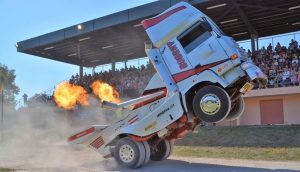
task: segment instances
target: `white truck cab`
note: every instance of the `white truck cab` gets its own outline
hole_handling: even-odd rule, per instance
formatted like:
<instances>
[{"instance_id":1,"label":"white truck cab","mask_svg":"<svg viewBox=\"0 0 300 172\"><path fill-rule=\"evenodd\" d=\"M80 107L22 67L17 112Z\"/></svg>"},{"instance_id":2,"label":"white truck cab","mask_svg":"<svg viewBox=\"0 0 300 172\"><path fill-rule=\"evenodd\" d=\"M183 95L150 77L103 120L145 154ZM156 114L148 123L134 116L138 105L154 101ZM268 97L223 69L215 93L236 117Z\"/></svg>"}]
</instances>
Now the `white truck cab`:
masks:
<instances>
[{"instance_id":1,"label":"white truck cab","mask_svg":"<svg viewBox=\"0 0 300 172\"><path fill-rule=\"evenodd\" d=\"M245 104L241 95L246 93L253 88L253 82L267 83L267 79L259 68L249 61L245 53L231 37L226 36L210 18L186 2L181 2L171 7L164 12L152 18L144 20L142 23L151 41L145 43L146 53L157 71L145 89L140 98L127 101L119 104L103 101L102 107L113 110L131 109L130 114L124 119L110 125L94 125L74 134L68 138L68 145L83 144L106 157L114 156L116 160L120 165L130 168L138 168L146 164L149 160L158 161L166 159L171 155L174 148L174 141L181 138L187 133L194 130L202 122L218 122L224 120L232 120L238 118L243 112Z\"/></svg>"},{"instance_id":2,"label":"white truck cab","mask_svg":"<svg viewBox=\"0 0 300 172\"><path fill-rule=\"evenodd\" d=\"M200 98L200 102L194 102L200 104L200 109L196 108L200 112L195 114L202 120L208 122L218 122L226 118L231 120L236 118L242 113L228 114L235 106L237 100L242 101L240 97L252 88L251 81L258 81L262 84L266 84L267 80L262 71L248 60L246 52L240 48L233 38L226 36L210 18L186 2L182 2L175 5L159 15L149 19L144 20L142 23L155 49L147 49L146 52L169 91L179 91L183 99L185 110L189 112L195 111L195 107L189 105L193 103L195 97L194 92L202 92L200 88L208 87L212 90L211 94L205 94ZM227 102L229 110L227 115L224 110L219 111L221 101L219 96L213 93L214 91L220 89L224 90L230 98L230 102ZM223 115L219 116L218 112Z\"/></svg>"}]
</instances>

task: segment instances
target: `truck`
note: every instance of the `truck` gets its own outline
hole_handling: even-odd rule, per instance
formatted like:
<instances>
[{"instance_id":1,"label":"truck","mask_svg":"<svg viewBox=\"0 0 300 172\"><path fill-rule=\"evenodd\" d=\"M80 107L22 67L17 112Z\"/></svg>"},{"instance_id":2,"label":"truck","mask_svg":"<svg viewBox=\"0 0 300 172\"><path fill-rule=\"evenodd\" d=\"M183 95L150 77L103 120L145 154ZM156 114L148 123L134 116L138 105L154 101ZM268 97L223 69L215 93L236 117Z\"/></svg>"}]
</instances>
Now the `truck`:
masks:
<instances>
[{"instance_id":1,"label":"truck","mask_svg":"<svg viewBox=\"0 0 300 172\"><path fill-rule=\"evenodd\" d=\"M129 168L138 168L146 164L149 160L156 161L164 160L172 154L174 147L174 142L189 132L194 131L202 122L215 123L225 120L233 120L239 118L244 110L245 104L242 96L252 89L255 82L264 86L268 81L263 72L249 60L245 51L241 49L234 39L223 32L209 17L186 2L176 4L157 16L143 20L142 24L151 41L145 41L145 51L157 72L152 78L139 98L134 99L118 104L106 101L102 101L102 108L113 110L119 110L128 109L130 113L126 118L109 125L95 125L75 133L68 138L68 145L83 144L101 154L105 158L114 157L119 165Z\"/></svg>"}]
</instances>

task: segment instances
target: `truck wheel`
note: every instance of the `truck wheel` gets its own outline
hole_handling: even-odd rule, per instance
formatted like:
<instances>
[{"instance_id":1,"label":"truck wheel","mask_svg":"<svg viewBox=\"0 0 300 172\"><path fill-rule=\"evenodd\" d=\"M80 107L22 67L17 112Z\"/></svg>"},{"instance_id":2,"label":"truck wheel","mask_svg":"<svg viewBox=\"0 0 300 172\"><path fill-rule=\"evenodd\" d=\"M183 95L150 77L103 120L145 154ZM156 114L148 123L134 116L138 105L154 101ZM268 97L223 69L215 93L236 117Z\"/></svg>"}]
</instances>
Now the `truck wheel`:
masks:
<instances>
[{"instance_id":1,"label":"truck wheel","mask_svg":"<svg viewBox=\"0 0 300 172\"><path fill-rule=\"evenodd\" d=\"M150 159L154 161L158 161L166 159L172 154L174 147L174 142L169 142L168 140L164 139L162 140L158 143L156 149L158 150L150 156Z\"/></svg>"},{"instance_id":2,"label":"truck wheel","mask_svg":"<svg viewBox=\"0 0 300 172\"><path fill-rule=\"evenodd\" d=\"M174 146L174 142L170 142L168 141L170 145L170 149L169 154L163 159L167 159L170 155L171 157L172 152L173 154Z\"/></svg>"},{"instance_id":3,"label":"truck wheel","mask_svg":"<svg viewBox=\"0 0 300 172\"><path fill-rule=\"evenodd\" d=\"M243 111L244 111L245 105L244 101L242 97L238 98L238 99L234 107L233 108L233 109L228 115L225 119L226 120L234 120L238 118L242 115Z\"/></svg>"},{"instance_id":4,"label":"truck wheel","mask_svg":"<svg viewBox=\"0 0 300 172\"><path fill-rule=\"evenodd\" d=\"M149 162L150 151L150 147L149 150L145 150L147 149L144 143L142 142L137 142L131 139L131 138L126 137L121 139L116 143L114 156L119 165L129 168L133 168L131 169L137 168L145 164L147 163L145 161Z\"/></svg>"},{"instance_id":5,"label":"truck wheel","mask_svg":"<svg viewBox=\"0 0 300 172\"><path fill-rule=\"evenodd\" d=\"M193 109L196 115L203 121L213 123L218 122L226 118L231 108L231 103L230 98L226 91L219 87L213 85L209 85L202 88L197 92L193 100Z\"/></svg>"},{"instance_id":6,"label":"truck wheel","mask_svg":"<svg viewBox=\"0 0 300 172\"><path fill-rule=\"evenodd\" d=\"M142 141L142 143L145 149L145 159L141 166L142 166L149 162L151 153L150 151L150 147L147 141Z\"/></svg>"}]
</instances>

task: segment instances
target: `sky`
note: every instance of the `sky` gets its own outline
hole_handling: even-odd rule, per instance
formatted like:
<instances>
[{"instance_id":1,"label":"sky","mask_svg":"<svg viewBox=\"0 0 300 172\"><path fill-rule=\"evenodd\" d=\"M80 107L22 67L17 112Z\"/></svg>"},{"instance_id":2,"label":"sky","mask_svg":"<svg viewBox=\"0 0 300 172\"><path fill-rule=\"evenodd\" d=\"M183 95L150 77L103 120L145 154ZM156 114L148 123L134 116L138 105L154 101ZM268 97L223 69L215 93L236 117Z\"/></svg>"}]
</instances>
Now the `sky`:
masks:
<instances>
[{"instance_id":1,"label":"sky","mask_svg":"<svg viewBox=\"0 0 300 172\"><path fill-rule=\"evenodd\" d=\"M52 88L56 85L64 80L68 79L74 74L79 73L79 67L77 66L51 60L18 52L15 47L15 43L28 39L51 32L58 30L87 21L131 8L155 1L156 0L41 0L0 0L0 21L1 25L0 34L0 63L6 65L10 69L14 69L16 76L15 84L20 88L20 93L16 97L17 102L25 92L30 97L37 93L41 93Z\"/></svg>"}]
</instances>

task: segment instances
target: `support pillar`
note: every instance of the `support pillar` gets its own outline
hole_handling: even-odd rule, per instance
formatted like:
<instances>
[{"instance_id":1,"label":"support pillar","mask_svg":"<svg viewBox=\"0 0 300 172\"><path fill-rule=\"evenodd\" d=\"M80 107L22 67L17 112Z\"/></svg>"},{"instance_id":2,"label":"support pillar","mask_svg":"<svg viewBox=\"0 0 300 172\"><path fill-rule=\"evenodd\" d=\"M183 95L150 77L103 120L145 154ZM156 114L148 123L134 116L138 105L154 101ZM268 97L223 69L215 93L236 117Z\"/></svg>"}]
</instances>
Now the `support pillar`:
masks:
<instances>
[{"instance_id":1,"label":"support pillar","mask_svg":"<svg viewBox=\"0 0 300 172\"><path fill-rule=\"evenodd\" d=\"M259 50L258 39L258 37L256 37L256 43L257 49L255 50Z\"/></svg>"},{"instance_id":2,"label":"support pillar","mask_svg":"<svg viewBox=\"0 0 300 172\"><path fill-rule=\"evenodd\" d=\"M111 63L112 67L112 72L115 72L115 59L112 59Z\"/></svg>"},{"instance_id":3,"label":"support pillar","mask_svg":"<svg viewBox=\"0 0 300 172\"><path fill-rule=\"evenodd\" d=\"M83 63L81 59L80 45L79 43L78 46L78 50L77 55L80 61L79 71L79 75L81 79L83 76Z\"/></svg>"},{"instance_id":4,"label":"support pillar","mask_svg":"<svg viewBox=\"0 0 300 172\"><path fill-rule=\"evenodd\" d=\"M255 49L255 35L253 34L251 34L251 49L252 55L254 55Z\"/></svg>"},{"instance_id":5,"label":"support pillar","mask_svg":"<svg viewBox=\"0 0 300 172\"><path fill-rule=\"evenodd\" d=\"M95 74L95 68L97 67L92 67L92 76L96 75Z\"/></svg>"},{"instance_id":6,"label":"support pillar","mask_svg":"<svg viewBox=\"0 0 300 172\"><path fill-rule=\"evenodd\" d=\"M79 75L81 79L83 76L83 66L82 63L79 67Z\"/></svg>"},{"instance_id":7,"label":"support pillar","mask_svg":"<svg viewBox=\"0 0 300 172\"><path fill-rule=\"evenodd\" d=\"M124 67L126 71L127 68L127 57L125 55L124 60Z\"/></svg>"}]
</instances>

